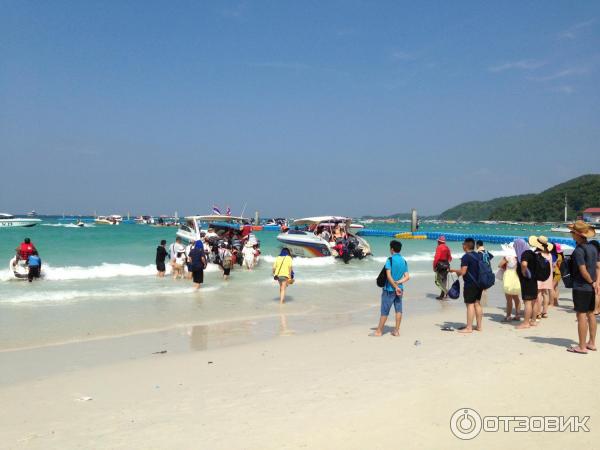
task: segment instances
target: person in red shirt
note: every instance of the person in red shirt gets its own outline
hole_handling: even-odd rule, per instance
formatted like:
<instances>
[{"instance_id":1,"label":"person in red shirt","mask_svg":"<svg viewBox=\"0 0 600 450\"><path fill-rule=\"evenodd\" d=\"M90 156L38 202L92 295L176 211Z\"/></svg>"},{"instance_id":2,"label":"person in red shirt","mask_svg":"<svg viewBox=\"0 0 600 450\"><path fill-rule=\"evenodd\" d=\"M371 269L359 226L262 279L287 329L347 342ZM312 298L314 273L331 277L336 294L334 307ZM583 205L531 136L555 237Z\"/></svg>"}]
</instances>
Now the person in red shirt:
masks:
<instances>
[{"instance_id":1,"label":"person in red shirt","mask_svg":"<svg viewBox=\"0 0 600 450\"><path fill-rule=\"evenodd\" d=\"M36 250L35 246L31 242L29 238L25 238L23 242L19 246L16 250L17 254L17 260L23 260L27 261L28 259Z\"/></svg>"},{"instance_id":2,"label":"person in red shirt","mask_svg":"<svg viewBox=\"0 0 600 450\"><path fill-rule=\"evenodd\" d=\"M452 258L450 250L446 243L445 235L438 238L438 246L437 246L433 262L433 269L436 275L435 280L435 284L440 288L441 292L439 296L435 299L442 300L448 297L448 287L447 278L450 265Z\"/></svg>"}]
</instances>

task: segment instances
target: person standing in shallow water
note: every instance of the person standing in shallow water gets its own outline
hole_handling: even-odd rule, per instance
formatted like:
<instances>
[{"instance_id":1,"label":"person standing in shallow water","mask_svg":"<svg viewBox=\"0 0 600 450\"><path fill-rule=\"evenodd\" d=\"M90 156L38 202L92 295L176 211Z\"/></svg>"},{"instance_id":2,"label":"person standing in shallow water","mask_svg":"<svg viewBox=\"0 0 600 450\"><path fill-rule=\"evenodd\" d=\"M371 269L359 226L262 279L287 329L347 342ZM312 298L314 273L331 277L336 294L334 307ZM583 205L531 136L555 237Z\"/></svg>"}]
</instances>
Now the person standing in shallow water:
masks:
<instances>
[{"instance_id":1,"label":"person standing in shallow water","mask_svg":"<svg viewBox=\"0 0 600 450\"><path fill-rule=\"evenodd\" d=\"M280 254L275 261L272 268L274 279L279 282L280 298L280 304L285 303L286 290L288 286L294 282L294 277L292 263L292 258L288 248L283 248Z\"/></svg>"},{"instance_id":2,"label":"person standing in shallow water","mask_svg":"<svg viewBox=\"0 0 600 450\"><path fill-rule=\"evenodd\" d=\"M166 268L165 261L168 256L168 253L166 249L166 240L160 240L160 244L157 248L156 253L156 260L155 260L157 271L157 276L161 278L165 276Z\"/></svg>"},{"instance_id":3,"label":"person standing in shallow water","mask_svg":"<svg viewBox=\"0 0 600 450\"><path fill-rule=\"evenodd\" d=\"M386 262L384 266L387 280L382 289L381 298L380 319L377 327L373 335L378 337L382 335L392 305L394 306L395 314L395 327L391 334L394 336L399 336L399 330L402 318L403 307L402 303L404 290L404 283L410 279L407 262L400 254L402 247L402 243L393 239L390 243L390 250L391 256Z\"/></svg>"},{"instance_id":4,"label":"person standing in shallow water","mask_svg":"<svg viewBox=\"0 0 600 450\"><path fill-rule=\"evenodd\" d=\"M440 300L447 298L448 289L447 278L449 271L452 258L450 250L446 244L446 240L445 236L440 236L437 241L438 243L435 254L433 264L433 269L435 273L435 284L441 291L440 295L435 299Z\"/></svg>"}]
</instances>

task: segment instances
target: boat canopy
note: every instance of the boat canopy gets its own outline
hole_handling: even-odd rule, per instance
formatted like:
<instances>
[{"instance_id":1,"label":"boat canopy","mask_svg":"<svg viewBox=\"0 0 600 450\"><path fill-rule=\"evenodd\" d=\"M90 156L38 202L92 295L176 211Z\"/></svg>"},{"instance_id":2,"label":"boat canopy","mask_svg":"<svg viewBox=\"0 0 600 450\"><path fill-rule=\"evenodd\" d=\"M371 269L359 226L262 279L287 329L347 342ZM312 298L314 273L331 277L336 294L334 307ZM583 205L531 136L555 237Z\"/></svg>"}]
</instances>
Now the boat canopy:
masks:
<instances>
[{"instance_id":1,"label":"boat canopy","mask_svg":"<svg viewBox=\"0 0 600 450\"><path fill-rule=\"evenodd\" d=\"M239 231L241 229L241 225L236 223L226 222L215 221L211 221L210 223L209 221L209 226L215 227L222 228L237 230Z\"/></svg>"},{"instance_id":2,"label":"boat canopy","mask_svg":"<svg viewBox=\"0 0 600 450\"><path fill-rule=\"evenodd\" d=\"M313 217L294 220L293 224L294 226L305 225L325 224L330 225L334 224L345 223L348 225L351 223L351 219L346 217L340 216L323 216L319 217Z\"/></svg>"},{"instance_id":3,"label":"boat canopy","mask_svg":"<svg viewBox=\"0 0 600 450\"><path fill-rule=\"evenodd\" d=\"M239 216L217 215L206 215L204 216L186 216L185 219L188 220L193 220L201 222L208 222L212 223L219 222L227 222L232 223L230 222L244 223L249 220Z\"/></svg>"}]
</instances>

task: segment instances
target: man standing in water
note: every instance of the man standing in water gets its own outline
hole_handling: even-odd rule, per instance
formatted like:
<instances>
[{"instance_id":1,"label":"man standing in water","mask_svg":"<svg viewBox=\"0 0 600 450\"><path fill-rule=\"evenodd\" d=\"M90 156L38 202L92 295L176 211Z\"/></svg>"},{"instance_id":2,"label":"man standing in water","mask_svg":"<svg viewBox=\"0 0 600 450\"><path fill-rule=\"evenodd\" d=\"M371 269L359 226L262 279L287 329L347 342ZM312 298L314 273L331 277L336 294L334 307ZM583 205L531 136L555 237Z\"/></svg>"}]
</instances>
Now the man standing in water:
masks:
<instances>
[{"instance_id":1,"label":"man standing in water","mask_svg":"<svg viewBox=\"0 0 600 450\"><path fill-rule=\"evenodd\" d=\"M435 282L436 285L441 291L440 295L435 299L439 300L446 299L448 291L447 280L448 273L452 259L451 253L449 248L446 244L446 240L445 236L440 236L438 239L438 245L435 254L433 264L433 269L436 275Z\"/></svg>"},{"instance_id":2,"label":"man standing in water","mask_svg":"<svg viewBox=\"0 0 600 450\"><path fill-rule=\"evenodd\" d=\"M588 350L597 351L595 342L597 325L594 314L595 304L595 284L597 280L596 266L598 258L596 247L588 243L588 238L595 236L595 230L588 224L582 221L578 221L573 224L568 225L571 235L578 245L573 252L571 266L573 287L572 296L578 324L578 346L568 348L567 350L573 353L587 354ZM587 340L589 328L589 340Z\"/></svg>"},{"instance_id":3,"label":"man standing in water","mask_svg":"<svg viewBox=\"0 0 600 450\"><path fill-rule=\"evenodd\" d=\"M390 243L390 252L392 256L385 263L385 268L387 280L382 289L381 300L381 314L378 326L373 335L378 337L382 335L392 305L394 306L395 314L395 327L391 334L394 336L399 336L399 332L402 316L402 301L404 288L403 283L407 282L410 278L407 262L400 254L402 247L402 243L393 239Z\"/></svg>"},{"instance_id":4,"label":"man standing in water","mask_svg":"<svg viewBox=\"0 0 600 450\"><path fill-rule=\"evenodd\" d=\"M156 259L157 277L164 277L166 270L165 261L168 255L166 248L165 249L166 244L166 240L161 240L156 252Z\"/></svg>"},{"instance_id":5,"label":"man standing in water","mask_svg":"<svg viewBox=\"0 0 600 450\"><path fill-rule=\"evenodd\" d=\"M464 286L463 295L467 310L467 325L458 331L462 333L472 333L473 329L472 325L474 318L476 321L476 326L475 330L482 331L482 318L483 314L481 304L481 299L483 291L476 283L479 277L479 263L481 260L481 254L475 252L475 240L467 237L463 243L463 249L465 252L461 259L461 269L452 269L449 271L463 277Z\"/></svg>"}]
</instances>

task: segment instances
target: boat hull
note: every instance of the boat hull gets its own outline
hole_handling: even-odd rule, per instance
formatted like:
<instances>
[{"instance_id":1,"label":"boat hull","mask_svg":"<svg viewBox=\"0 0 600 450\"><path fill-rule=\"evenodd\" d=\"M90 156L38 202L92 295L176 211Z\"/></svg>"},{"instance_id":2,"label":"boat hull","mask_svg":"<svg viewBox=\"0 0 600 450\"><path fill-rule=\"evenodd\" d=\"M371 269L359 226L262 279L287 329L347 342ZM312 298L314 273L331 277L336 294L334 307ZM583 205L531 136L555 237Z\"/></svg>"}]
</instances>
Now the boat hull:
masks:
<instances>
[{"instance_id":1,"label":"boat hull","mask_svg":"<svg viewBox=\"0 0 600 450\"><path fill-rule=\"evenodd\" d=\"M40 223L41 221L40 219L28 218L15 218L11 219L0 219L0 228L24 227L32 227Z\"/></svg>"}]
</instances>

